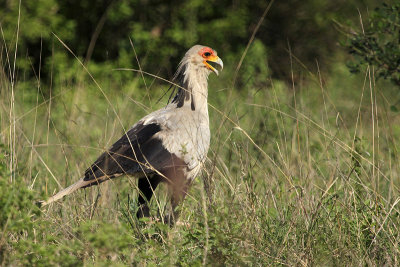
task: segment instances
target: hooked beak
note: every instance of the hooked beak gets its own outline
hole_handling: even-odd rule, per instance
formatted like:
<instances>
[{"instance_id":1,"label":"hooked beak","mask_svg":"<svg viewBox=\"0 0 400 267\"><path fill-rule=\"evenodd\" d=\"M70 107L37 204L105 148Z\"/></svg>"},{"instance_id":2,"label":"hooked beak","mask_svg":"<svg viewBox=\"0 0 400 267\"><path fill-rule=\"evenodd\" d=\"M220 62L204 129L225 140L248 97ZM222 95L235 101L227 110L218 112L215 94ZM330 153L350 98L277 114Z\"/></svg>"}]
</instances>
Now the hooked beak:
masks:
<instances>
[{"instance_id":1,"label":"hooked beak","mask_svg":"<svg viewBox=\"0 0 400 267\"><path fill-rule=\"evenodd\" d=\"M211 70L218 76L219 72L210 64L215 64L220 66L221 70L219 71L222 71L223 67L223 61L217 56L212 56L214 57L210 57L204 62L207 67Z\"/></svg>"}]
</instances>

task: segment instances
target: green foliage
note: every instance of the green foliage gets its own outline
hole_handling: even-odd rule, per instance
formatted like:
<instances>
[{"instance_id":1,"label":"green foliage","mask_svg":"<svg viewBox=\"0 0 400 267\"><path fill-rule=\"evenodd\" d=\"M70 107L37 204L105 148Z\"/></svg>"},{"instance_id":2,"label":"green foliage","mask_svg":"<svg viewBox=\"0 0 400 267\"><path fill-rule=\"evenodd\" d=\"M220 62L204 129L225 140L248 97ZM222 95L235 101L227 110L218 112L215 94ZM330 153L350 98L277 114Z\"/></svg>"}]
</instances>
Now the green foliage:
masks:
<instances>
[{"instance_id":1,"label":"green foliage","mask_svg":"<svg viewBox=\"0 0 400 267\"><path fill-rule=\"evenodd\" d=\"M37 196L20 180L10 182L10 177L7 173L5 166L5 156L6 150L1 144L0 149L0 227L3 231L27 231L32 229L33 223L31 218L40 214L39 208L32 204Z\"/></svg>"},{"instance_id":2,"label":"green foliage","mask_svg":"<svg viewBox=\"0 0 400 267\"><path fill-rule=\"evenodd\" d=\"M4 38L0 45L2 52L2 66L8 75L12 65L6 59L6 52L12 59L18 35L18 51L17 64L20 76L34 78L40 75L42 84L59 83L58 79L51 79L52 75L75 72L79 65L58 38L67 46L85 63L93 62L89 67L94 75L102 75L102 70L116 68L137 68L137 62L132 43L144 69L153 73L160 73L164 76L171 77L177 64L188 47L198 43L209 45L219 51L223 51L227 63L236 64L268 3L264 1L238 1L224 0L205 3L200 0L183 1L127 0L94 2L87 0L57 1L52 0L22 1L20 7L18 1L5 1L5 8L0 10L1 26L4 32ZM341 37L338 32L332 29L332 20L344 21L357 20L356 8L364 8L365 3L374 4L375 0L357 0L349 4L346 0L334 1L303 1L292 0L288 1L275 1L256 35L258 51L268 50L268 57L259 57L259 64L269 68L274 77L291 81L292 77L297 80L305 65L312 70L316 69L315 60L317 58L322 69L327 68L325 63L332 59L337 51L336 41ZM244 84L248 81L248 75L242 75ZM296 59L291 58L290 54L294 55ZM302 64L297 64L298 59Z\"/></svg>"},{"instance_id":3,"label":"green foliage","mask_svg":"<svg viewBox=\"0 0 400 267\"><path fill-rule=\"evenodd\" d=\"M270 75L268 67L267 62L268 55L265 47L260 40L256 39L254 42L248 52L244 61L243 70L240 74L239 82L240 82L239 88L247 89L251 90L252 89L258 88L263 85L266 81L266 77Z\"/></svg>"},{"instance_id":4,"label":"green foliage","mask_svg":"<svg viewBox=\"0 0 400 267\"><path fill-rule=\"evenodd\" d=\"M64 41L68 43L74 36L75 22L72 20L64 17L60 12L57 2L53 0L25 1L13 1L2 1L4 4L0 10L0 24L2 31L2 41L0 45L2 56L1 65L7 75L12 71L12 56L15 51L15 44L18 40L17 50L18 48L18 59L16 62L18 69L30 73L30 69L34 68L37 76L40 67L42 68L42 75L50 72L50 68L43 71L43 65L47 66L47 62L52 54L53 46L52 40L53 40L52 32L61 36Z\"/></svg>"},{"instance_id":5,"label":"green foliage","mask_svg":"<svg viewBox=\"0 0 400 267\"><path fill-rule=\"evenodd\" d=\"M325 72L330 70L330 64L340 52L338 42L343 38L339 32L334 29L334 21L339 21L343 23L358 21L358 15L357 10L363 14L367 11L367 7L371 7L381 2L380 1L362 0L351 1L341 0L334 1L326 0L308 0L304 1L292 0L275 1L266 19L257 36L268 49L269 54L268 63L274 78L278 78L290 82L297 82L301 79L301 75L307 70L314 72L318 70L316 62L318 60L319 70ZM252 12L263 8L259 3Z\"/></svg>"},{"instance_id":6,"label":"green foliage","mask_svg":"<svg viewBox=\"0 0 400 267\"><path fill-rule=\"evenodd\" d=\"M13 183L9 182L9 177L4 177L4 175L0 181L0 200L0 205L1 209L0 218L0 227L4 230L9 230L13 231L18 230L30 230L33 224L30 217L39 215L39 210L36 206L32 205L36 197L23 183L15 182Z\"/></svg>"},{"instance_id":7,"label":"green foliage","mask_svg":"<svg viewBox=\"0 0 400 267\"><path fill-rule=\"evenodd\" d=\"M385 79L389 79L400 87L400 3L395 1L393 4L383 4L373 12L364 27L363 32L359 32L351 35L350 41L347 47L349 51L355 58L353 62L349 63L349 68L351 72L358 72L366 65L373 67L376 73L378 78L381 77Z\"/></svg>"}]
</instances>

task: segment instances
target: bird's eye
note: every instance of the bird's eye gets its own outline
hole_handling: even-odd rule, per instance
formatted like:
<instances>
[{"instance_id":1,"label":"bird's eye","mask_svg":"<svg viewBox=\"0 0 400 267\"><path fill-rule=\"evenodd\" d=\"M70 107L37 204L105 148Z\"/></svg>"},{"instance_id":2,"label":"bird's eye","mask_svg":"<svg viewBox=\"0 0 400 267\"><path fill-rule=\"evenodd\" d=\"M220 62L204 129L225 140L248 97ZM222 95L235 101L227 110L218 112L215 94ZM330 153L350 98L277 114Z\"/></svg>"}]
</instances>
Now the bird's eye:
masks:
<instances>
[{"instance_id":1,"label":"bird's eye","mask_svg":"<svg viewBox=\"0 0 400 267\"><path fill-rule=\"evenodd\" d=\"M210 52L206 52L202 55L204 55L204 57L208 57L212 54Z\"/></svg>"}]
</instances>

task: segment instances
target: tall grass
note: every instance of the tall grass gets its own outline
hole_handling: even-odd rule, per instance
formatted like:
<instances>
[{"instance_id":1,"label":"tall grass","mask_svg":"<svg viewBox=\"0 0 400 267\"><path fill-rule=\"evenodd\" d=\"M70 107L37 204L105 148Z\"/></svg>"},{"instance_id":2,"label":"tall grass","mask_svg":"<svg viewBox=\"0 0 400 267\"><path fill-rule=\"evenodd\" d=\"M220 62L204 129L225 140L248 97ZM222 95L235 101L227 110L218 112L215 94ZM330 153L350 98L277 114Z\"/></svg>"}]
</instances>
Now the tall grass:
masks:
<instances>
[{"instance_id":1,"label":"tall grass","mask_svg":"<svg viewBox=\"0 0 400 267\"><path fill-rule=\"evenodd\" d=\"M181 208L182 213L179 223L171 229L154 219L137 221L136 216L136 180L128 177L113 180L99 186L79 191L41 211L34 204L35 200L47 197L80 178L83 172L94 160L135 122L146 114L166 104L167 96L158 101L169 85L155 78L131 72L129 80L121 78L121 71L112 70L113 66L99 70L95 64L71 66L71 73L54 72L50 84L41 84L40 71L36 70L36 80L27 79L19 72L11 82L8 73L12 68L11 52L7 51L2 59L0 112L1 172L0 196L1 212L0 265L160 265L303 266L342 266L346 265L395 266L399 264L399 179L398 148L400 137L399 116L389 108L396 97L396 90L386 83L376 83L372 70L367 69L362 77L350 76L341 62L334 62L333 72L328 75L313 72L291 85L271 79L267 73L257 73L245 59L238 73L234 60L228 61L221 77L210 77L209 94L212 140L206 167L194 184ZM167 202L167 189L161 185L151 204L154 218L161 214ZM243 76L235 84L232 79L236 74Z\"/></svg>"}]
</instances>

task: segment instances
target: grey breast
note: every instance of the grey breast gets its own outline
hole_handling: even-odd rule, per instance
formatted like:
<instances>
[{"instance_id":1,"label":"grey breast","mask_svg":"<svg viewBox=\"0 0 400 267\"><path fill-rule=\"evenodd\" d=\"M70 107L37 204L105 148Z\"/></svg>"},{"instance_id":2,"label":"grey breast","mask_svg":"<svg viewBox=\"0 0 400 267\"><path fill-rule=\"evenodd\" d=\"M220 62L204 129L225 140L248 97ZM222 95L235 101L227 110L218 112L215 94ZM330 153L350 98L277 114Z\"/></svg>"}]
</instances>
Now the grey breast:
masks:
<instances>
[{"instance_id":1,"label":"grey breast","mask_svg":"<svg viewBox=\"0 0 400 267\"><path fill-rule=\"evenodd\" d=\"M197 167L204 162L207 154L210 142L210 134L208 114L203 112L194 111L187 107L184 107L177 109L172 105L168 105L165 109L161 109L147 117L144 118L145 124L149 124L155 122L162 126L162 130L154 136L161 139L164 147L171 153L173 153L184 161L187 164L189 171Z\"/></svg>"}]
</instances>

